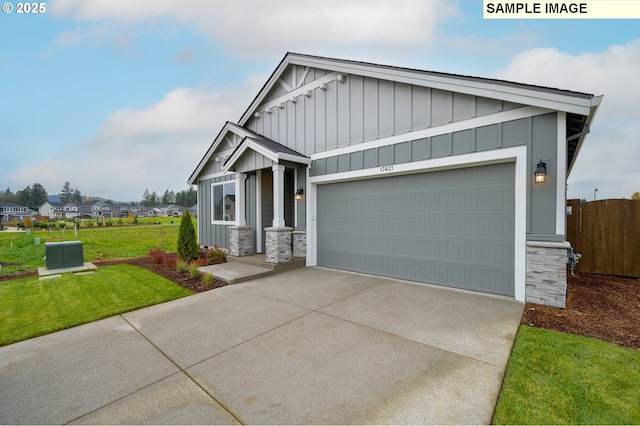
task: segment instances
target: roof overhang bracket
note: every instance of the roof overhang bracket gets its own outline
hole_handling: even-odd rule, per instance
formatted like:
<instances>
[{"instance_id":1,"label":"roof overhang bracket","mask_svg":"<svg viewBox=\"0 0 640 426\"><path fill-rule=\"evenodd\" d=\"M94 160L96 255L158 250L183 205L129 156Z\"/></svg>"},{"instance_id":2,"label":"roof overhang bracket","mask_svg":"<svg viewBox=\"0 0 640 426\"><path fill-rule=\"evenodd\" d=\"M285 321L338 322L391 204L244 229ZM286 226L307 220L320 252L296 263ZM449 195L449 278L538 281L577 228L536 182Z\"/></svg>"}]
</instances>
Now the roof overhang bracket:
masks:
<instances>
[{"instance_id":1,"label":"roof overhang bracket","mask_svg":"<svg viewBox=\"0 0 640 426\"><path fill-rule=\"evenodd\" d=\"M590 133L590 126L589 124L585 124L583 131L577 134L571 136L566 139L567 142L569 142L579 138L586 135Z\"/></svg>"}]
</instances>

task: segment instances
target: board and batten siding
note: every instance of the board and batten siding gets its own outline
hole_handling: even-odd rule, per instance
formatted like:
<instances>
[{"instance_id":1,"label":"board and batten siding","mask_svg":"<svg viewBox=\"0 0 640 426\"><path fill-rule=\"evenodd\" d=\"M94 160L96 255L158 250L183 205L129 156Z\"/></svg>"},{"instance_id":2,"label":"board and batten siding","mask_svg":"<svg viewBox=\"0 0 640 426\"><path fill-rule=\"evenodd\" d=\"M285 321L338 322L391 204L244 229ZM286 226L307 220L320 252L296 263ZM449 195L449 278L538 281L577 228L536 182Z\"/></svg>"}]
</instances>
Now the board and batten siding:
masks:
<instances>
[{"instance_id":1,"label":"board and batten siding","mask_svg":"<svg viewBox=\"0 0 640 426\"><path fill-rule=\"evenodd\" d=\"M211 184L216 183L234 180L236 176L235 173L223 176L200 180L198 184L198 241L200 245L210 247L217 244L218 246L228 248L229 246L229 234L228 229L230 225L226 225L212 224L212 197Z\"/></svg>"},{"instance_id":2,"label":"board and batten siding","mask_svg":"<svg viewBox=\"0 0 640 426\"><path fill-rule=\"evenodd\" d=\"M309 176L318 176L393 165L476 152L519 146L527 146L530 160L527 169L528 176L532 176L537 162L540 158L549 159L555 158L556 146L557 113L551 113L537 116L421 139L406 141L394 144L313 160ZM535 184L531 178L527 190L528 207L527 224L527 234L533 238L545 240L555 240L564 236L556 236L556 196L555 191L557 175L557 163L551 160L548 165L549 174L545 185Z\"/></svg>"},{"instance_id":3,"label":"board and batten siding","mask_svg":"<svg viewBox=\"0 0 640 426\"><path fill-rule=\"evenodd\" d=\"M252 116L247 123L239 123L246 127L302 154L307 155L405 133L513 109L522 106L513 103L390 81L354 75L348 75L342 84L336 81L327 82L325 89L316 88L307 96L303 95L282 103L281 107L272 107L269 113L261 113L259 117ZM286 90L277 83L264 102L286 95ZM305 84L323 76L327 73L312 68L306 75ZM296 67L296 78L301 78L302 67ZM291 88L295 78L288 77Z\"/></svg>"}]
</instances>

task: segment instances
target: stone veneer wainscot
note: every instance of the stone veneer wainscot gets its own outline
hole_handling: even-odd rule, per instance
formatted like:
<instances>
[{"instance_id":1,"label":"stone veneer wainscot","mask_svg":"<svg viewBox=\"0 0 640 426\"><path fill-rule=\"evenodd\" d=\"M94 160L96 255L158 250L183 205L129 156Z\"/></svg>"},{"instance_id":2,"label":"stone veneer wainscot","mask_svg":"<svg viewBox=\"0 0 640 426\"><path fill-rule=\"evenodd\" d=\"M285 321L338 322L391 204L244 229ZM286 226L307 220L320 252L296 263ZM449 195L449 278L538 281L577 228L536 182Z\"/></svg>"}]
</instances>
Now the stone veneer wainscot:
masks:
<instances>
[{"instance_id":1,"label":"stone veneer wainscot","mask_svg":"<svg viewBox=\"0 0 640 426\"><path fill-rule=\"evenodd\" d=\"M527 246L526 269L526 302L556 307L564 308L566 303L567 279L566 280L567 256L567 251L571 246L569 242L540 242L528 241Z\"/></svg>"},{"instance_id":2,"label":"stone veneer wainscot","mask_svg":"<svg viewBox=\"0 0 640 426\"><path fill-rule=\"evenodd\" d=\"M266 261L269 263L283 263L290 262L292 257L291 254L291 232L293 228L289 227L271 227L265 228L266 234Z\"/></svg>"}]
</instances>

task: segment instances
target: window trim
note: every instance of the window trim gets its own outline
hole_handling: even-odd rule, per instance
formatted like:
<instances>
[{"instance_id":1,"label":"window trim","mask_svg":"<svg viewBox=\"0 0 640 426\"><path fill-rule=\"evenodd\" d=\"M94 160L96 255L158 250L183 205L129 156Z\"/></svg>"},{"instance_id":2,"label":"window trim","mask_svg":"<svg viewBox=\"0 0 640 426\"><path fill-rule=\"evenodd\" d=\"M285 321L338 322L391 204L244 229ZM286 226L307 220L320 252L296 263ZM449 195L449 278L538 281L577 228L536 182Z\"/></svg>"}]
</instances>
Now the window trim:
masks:
<instances>
[{"instance_id":1,"label":"window trim","mask_svg":"<svg viewBox=\"0 0 640 426\"><path fill-rule=\"evenodd\" d=\"M215 216L215 202L214 191L216 186L233 185L234 196L235 195L236 189L236 179L227 180L218 182L213 182L210 189L211 199L210 205L211 211L211 216L210 220L212 225L227 225L232 226L236 225L235 210L233 210L234 220L216 220L214 214ZM225 198L224 189L223 190L223 197L222 204L223 210L222 214L224 219L225 206L224 199Z\"/></svg>"}]
</instances>

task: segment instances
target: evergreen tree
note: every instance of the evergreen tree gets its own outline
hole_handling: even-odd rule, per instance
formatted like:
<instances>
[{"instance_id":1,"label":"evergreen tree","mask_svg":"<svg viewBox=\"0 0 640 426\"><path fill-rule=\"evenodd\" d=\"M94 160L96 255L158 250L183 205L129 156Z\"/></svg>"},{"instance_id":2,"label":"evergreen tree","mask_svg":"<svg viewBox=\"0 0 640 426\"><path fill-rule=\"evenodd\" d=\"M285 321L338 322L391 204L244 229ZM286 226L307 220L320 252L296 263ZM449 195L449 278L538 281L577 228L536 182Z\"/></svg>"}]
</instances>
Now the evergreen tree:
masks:
<instances>
[{"instance_id":1,"label":"evergreen tree","mask_svg":"<svg viewBox=\"0 0 640 426\"><path fill-rule=\"evenodd\" d=\"M0 201L2 201L15 204L18 202L17 197L10 189L8 187L4 193L0 192Z\"/></svg>"},{"instance_id":2,"label":"evergreen tree","mask_svg":"<svg viewBox=\"0 0 640 426\"><path fill-rule=\"evenodd\" d=\"M39 183L34 183L31 190L31 205L29 205L30 208L37 211L47 200L47 196L48 196L47 192L43 186Z\"/></svg>"},{"instance_id":3,"label":"evergreen tree","mask_svg":"<svg viewBox=\"0 0 640 426\"><path fill-rule=\"evenodd\" d=\"M75 189L71 195L70 198L70 202L71 202L77 205L81 203L83 199L83 197L78 189Z\"/></svg>"},{"instance_id":4,"label":"evergreen tree","mask_svg":"<svg viewBox=\"0 0 640 426\"><path fill-rule=\"evenodd\" d=\"M199 254L199 247L197 241L195 230L191 217L187 209L185 209L181 219L177 244L178 257L186 262L192 261L197 259Z\"/></svg>"},{"instance_id":5,"label":"evergreen tree","mask_svg":"<svg viewBox=\"0 0 640 426\"><path fill-rule=\"evenodd\" d=\"M160 200L156 192L157 191L153 191L149 198L149 205L153 207L157 206L160 202Z\"/></svg>"},{"instance_id":6,"label":"evergreen tree","mask_svg":"<svg viewBox=\"0 0 640 426\"><path fill-rule=\"evenodd\" d=\"M73 188L71 188L70 184L71 183L67 181L64 185L59 195L60 195L60 202L66 204L71 202L71 197L73 193Z\"/></svg>"},{"instance_id":7,"label":"evergreen tree","mask_svg":"<svg viewBox=\"0 0 640 426\"><path fill-rule=\"evenodd\" d=\"M143 196L143 198L140 203L141 205L146 206L150 206L150 194L148 189L145 189Z\"/></svg>"}]
</instances>

